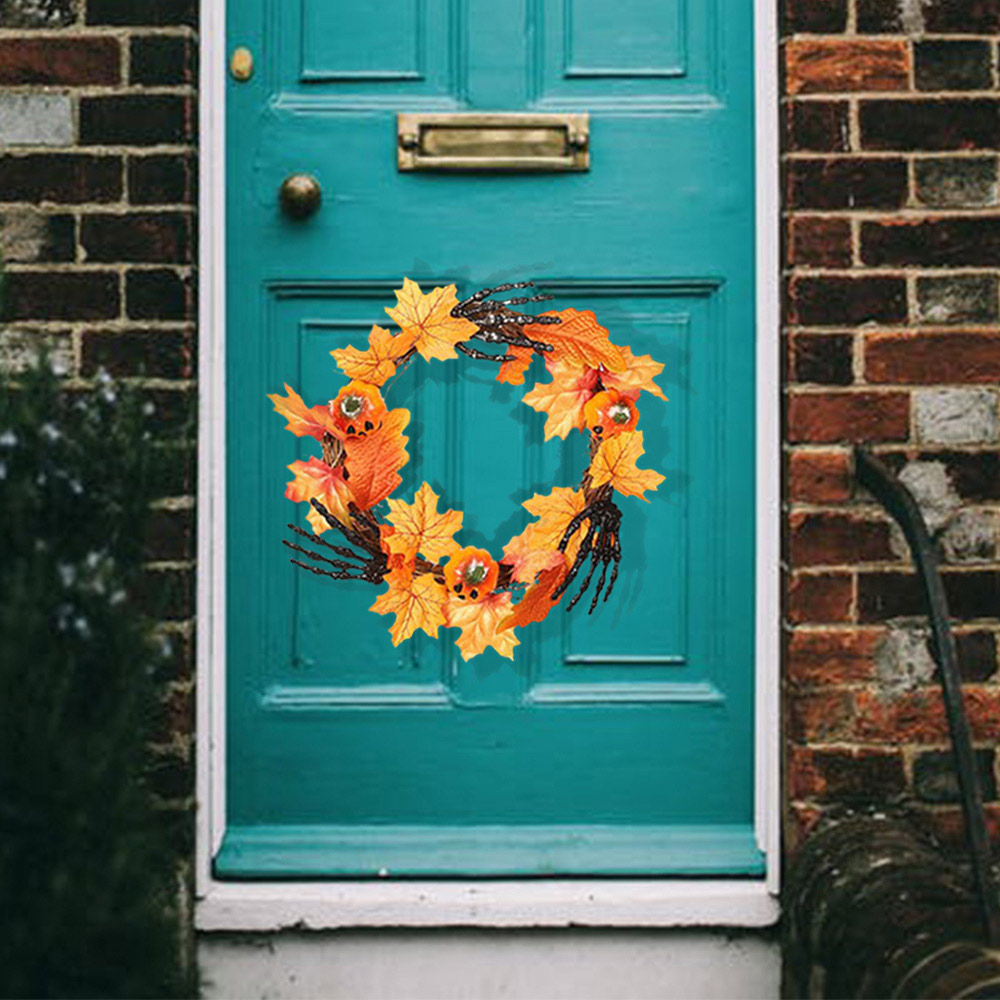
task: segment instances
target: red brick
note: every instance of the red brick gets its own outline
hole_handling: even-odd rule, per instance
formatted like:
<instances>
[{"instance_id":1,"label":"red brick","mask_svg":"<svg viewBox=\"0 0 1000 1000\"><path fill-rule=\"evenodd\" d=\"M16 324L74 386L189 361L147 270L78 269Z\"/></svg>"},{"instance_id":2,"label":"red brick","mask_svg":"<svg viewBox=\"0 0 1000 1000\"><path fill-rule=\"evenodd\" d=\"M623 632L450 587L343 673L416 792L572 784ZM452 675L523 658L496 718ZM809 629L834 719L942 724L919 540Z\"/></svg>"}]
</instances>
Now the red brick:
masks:
<instances>
[{"instance_id":1,"label":"red brick","mask_svg":"<svg viewBox=\"0 0 1000 1000\"><path fill-rule=\"evenodd\" d=\"M12 37L0 39L0 85L114 85L121 81L121 55L118 40L108 37L47 37L43 38Z\"/></svg>"},{"instance_id":2,"label":"red brick","mask_svg":"<svg viewBox=\"0 0 1000 1000\"><path fill-rule=\"evenodd\" d=\"M906 162L901 158L873 158L842 157L827 159L814 158L792 160L786 167L786 201L789 208L829 209L896 208L903 206L907 200L908 178Z\"/></svg>"},{"instance_id":3,"label":"red brick","mask_svg":"<svg viewBox=\"0 0 1000 1000\"><path fill-rule=\"evenodd\" d=\"M852 258L850 222L845 219L825 217L799 217L791 218L788 232L787 261L790 266L846 267L851 264Z\"/></svg>"},{"instance_id":4,"label":"red brick","mask_svg":"<svg viewBox=\"0 0 1000 1000\"><path fill-rule=\"evenodd\" d=\"M51 153L16 156L6 153L0 160L0 200L13 202L18 201L71 203L116 201L122 196L122 158L115 156Z\"/></svg>"},{"instance_id":5,"label":"red brick","mask_svg":"<svg viewBox=\"0 0 1000 1000\"><path fill-rule=\"evenodd\" d=\"M793 567L852 564L862 562L882 562L896 559L889 542L889 526L887 522L866 520L844 514L822 512L800 513L792 514L790 521L791 534L790 561Z\"/></svg>"},{"instance_id":6,"label":"red brick","mask_svg":"<svg viewBox=\"0 0 1000 1000\"><path fill-rule=\"evenodd\" d=\"M111 262L122 261L135 262L186 263L192 258L193 221L189 214L178 212L131 212L122 214L97 214L85 215L82 220L80 241L90 261Z\"/></svg>"},{"instance_id":7,"label":"red brick","mask_svg":"<svg viewBox=\"0 0 1000 1000\"><path fill-rule=\"evenodd\" d=\"M961 808L957 805L943 807L923 807L920 812L924 825L942 845L946 852L953 855L965 855L968 851L966 828ZM988 836L993 846L994 851L1000 850L1000 806L993 804L984 804L984 811Z\"/></svg>"},{"instance_id":8,"label":"red brick","mask_svg":"<svg viewBox=\"0 0 1000 1000\"><path fill-rule=\"evenodd\" d=\"M881 91L905 90L909 87L909 48L903 40L824 39L820 40L807 40L795 39L786 43L786 87L791 94L828 92Z\"/></svg>"},{"instance_id":9,"label":"red brick","mask_svg":"<svg viewBox=\"0 0 1000 1000\"><path fill-rule=\"evenodd\" d=\"M853 594L852 574L846 573L811 573L795 575L788 588L787 611L788 619L795 624L845 622L850 620Z\"/></svg>"},{"instance_id":10,"label":"red brick","mask_svg":"<svg viewBox=\"0 0 1000 1000\"><path fill-rule=\"evenodd\" d=\"M111 272L69 272L19 271L5 275L3 303L3 316L10 320L68 320L107 319L117 317L120 310L119 277Z\"/></svg>"},{"instance_id":11,"label":"red brick","mask_svg":"<svg viewBox=\"0 0 1000 1000\"><path fill-rule=\"evenodd\" d=\"M1000 380L1000 334L984 333L911 334L879 333L865 337L865 371L868 382L909 384L964 383L994 384Z\"/></svg>"},{"instance_id":12,"label":"red brick","mask_svg":"<svg viewBox=\"0 0 1000 1000\"><path fill-rule=\"evenodd\" d=\"M785 0L783 7L783 33L803 32L812 34L827 33L840 33L846 29L847 19L847 0Z\"/></svg>"},{"instance_id":13,"label":"red brick","mask_svg":"<svg viewBox=\"0 0 1000 1000\"><path fill-rule=\"evenodd\" d=\"M853 336L849 334L819 334L797 333L790 337L790 367L789 380L800 384L809 383L827 385L850 385L853 381Z\"/></svg>"},{"instance_id":14,"label":"red brick","mask_svg":"<svg viewBox=\"0 0 1000 1000\"><path fill-rule=\"evenodd\" d=\"M138 330L116 331L86 330L82 338L81 373L87 377L102 368L117 377L142 376L175 379L192 377L194 361L190 334L178 331L148 331Z\"/></svg>"},{"instance_id":15,"label":"red brick","mask_svg":"<svg viewBox=\"0 0 1000 1000\"><path fill-rule=\"evenodd\" d=\"M794 501L818 503L843 501L851 497L851 473L847 455L843 452L833 451L814 452L810 451L796 451L791 454L789 469L789 496Z\"/></svg>"},{"instance_id":16,"label":"red brick","mask_svg":"<svg viewBox=\"0 0 1000 1000\"><path fill-rule=\"evenodd\" d=\"M856 441L861 442L903 440L907 438L909 427L909 395L901 392L832 392L794 393L790 395L788 409L788 436L791 441L823 443L842 441Z\"/></svg>"},{"instance_id":17,"label":"red brick","mask_svg":"<svg viewBox=\"0 0 1000 1000\"><path fill-rule=\"evenodd\" d=\"M994 99L923 99L909 100L862 100L859 105L860 136L862 148L873 150L903 150L996 149L1000 143L1000 104Z\"/></svg>"},{"instance_id":18,"label":"red brick","mask_svg":"<svg viewBox=\"0 0 1000 1000\"><path fill-rule=\"evenodd\" d=\"M857 692L857 709L849 735L864 741L894 745L902 743L935 744L948 739L947 723L940 692L931 687L891 698L880 692L862 691Z\"/></svg>"},{"instance_id":19,"label":"red brick","mask_svg":"<svg viewBox=\"0 0 1000 1000\"><path fill-rule=\"evenodd\" d=\"M854 697L851 692L836 690L796 694L788 699L788 730L790 738L799 742L823 742L843 737L850 731L854 714Z\"/></svg>"},{"instance_id":20,"label":"red brick","mask_svg":"<svg viewBox=\"0 0 1000 1000\"><path fill-rule=\"evenodd\" d=\"M791 633L787 651L787 678L791 684L802 687L829 686L867 682L875 676L874 653L882 634L881 629L832 629L828 630L796 629Z\"/></svg>"},{"instance_id":21,"label":"red brick","mask_svg":"<svg viewBox=\"0 0 1000 1000\"><path fill-rule=\"evenodd\" d=\"M794 101L787 104L785 114L784 147L790 151L841 152L849 149L849 109L846 101L815 101Z\"/></svg>"},{"instance_id":22,"label":"red brick","mask_svg":"<svg viewBox=\"0 0 1000 1000\"><path fill-rule=\"evenodd\" d=\"M880 572L863 572L858 575L858 616L860 621L875 622L894 617L926 615L926 606L918 578L911 572L884 571ZM984 569L972 571L944 571L942 575L951 614L956 618L966 620L996 618L1000 609L1000 571Z\"/></svg>"},{"instance_id":23,"label":"red brick","mask_svg":"<svg viewBox=\"0 0 1000 1000\"><path fill-rule=\"evenodd\" d=\"M1000 266L1000 216L978 216L916 220L898 220L864 223L861 230L861 257L865 263L877 266L894 265L920 265L933 267L969 265L979 267Z\"/></svg>"},{"instance_id":24,"label":"red brick","mask_svg":"<svg viewBox=\"0 0 1000 1000\"><path fill-rule=\"evenodd\" d=\"M907 306L905 278L893 276L849 277L795 275L789 284L787 301L788 321L793 324L807 326L852 326L870 322L889 324L906 322Z\"/></svg>"},{"instance_id":25,"label":"red brick","mask_svg":"<svg viewBox=\"0 0 1000 1000\"><path fill-rule=\"evenodd\" d=\"M788 762L789 774L789 790L793 798L845 801L883 801L904 791L906 781L903 760L899 752L879 750L824 749L801 747L793 749Z\"/></svg>"}]
</instances>

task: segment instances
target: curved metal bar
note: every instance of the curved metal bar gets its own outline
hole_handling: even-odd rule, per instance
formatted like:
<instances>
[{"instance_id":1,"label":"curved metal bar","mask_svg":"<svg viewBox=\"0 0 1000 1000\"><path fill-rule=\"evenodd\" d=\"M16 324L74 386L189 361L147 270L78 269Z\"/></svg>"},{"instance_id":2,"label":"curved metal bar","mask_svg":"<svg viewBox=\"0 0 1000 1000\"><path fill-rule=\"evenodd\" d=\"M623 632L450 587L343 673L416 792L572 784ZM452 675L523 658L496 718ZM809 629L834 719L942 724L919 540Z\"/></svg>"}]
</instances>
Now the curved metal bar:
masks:
<instances>
[{"instance_id":1,"label":"curved metal bar","mask_svg":"<svg viewBox=\"0 0 1000 1000\"><path fill-rule=\"evenodd\" d=\"M1000 899L990 863L990 851L983 806L982 792L972 744L972 739L963 701L955 641L950 624L947 597L939 570L937 554L928 529L914 497L906 487L886 466L863 447L857 445L854 450L856 480L875 496L900 526L908 542L919 577L930 620L933 640L933 653L938 665L957 775L968 843L987 942L992 946L1000 946Z\"/></svg>"}]
</instances>

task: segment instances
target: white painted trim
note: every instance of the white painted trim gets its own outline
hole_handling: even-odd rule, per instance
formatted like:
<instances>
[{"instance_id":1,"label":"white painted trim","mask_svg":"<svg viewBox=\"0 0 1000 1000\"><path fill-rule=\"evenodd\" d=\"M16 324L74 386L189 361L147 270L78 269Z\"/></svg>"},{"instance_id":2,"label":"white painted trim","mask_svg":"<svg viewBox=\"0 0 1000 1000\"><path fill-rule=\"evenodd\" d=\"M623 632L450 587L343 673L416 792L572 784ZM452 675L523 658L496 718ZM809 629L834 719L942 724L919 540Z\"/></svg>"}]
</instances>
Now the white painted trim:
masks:
<instances>
[{"instance_id":1,"label":"white painted trim","mask_svg":"<svg viewBox=\"0 0 1000 1000\"><path fill-rule=\"evenodd\" d=\"M757 283L757 486L755 764L755 823L759 845L767 856L767 879L666 880L656 879L358 882L220 882L211 876L211 860L225 831L225 197L225 0L201 0L199 410L197 645L197 775L196 924L202 930L268 931L299 924L313 929L356 926L745 926L766 926L777 921L780 860L780 611L779 592L780 526L780 305L777 29L775 0L755 0Z\"/></svg>"}]
</instances>

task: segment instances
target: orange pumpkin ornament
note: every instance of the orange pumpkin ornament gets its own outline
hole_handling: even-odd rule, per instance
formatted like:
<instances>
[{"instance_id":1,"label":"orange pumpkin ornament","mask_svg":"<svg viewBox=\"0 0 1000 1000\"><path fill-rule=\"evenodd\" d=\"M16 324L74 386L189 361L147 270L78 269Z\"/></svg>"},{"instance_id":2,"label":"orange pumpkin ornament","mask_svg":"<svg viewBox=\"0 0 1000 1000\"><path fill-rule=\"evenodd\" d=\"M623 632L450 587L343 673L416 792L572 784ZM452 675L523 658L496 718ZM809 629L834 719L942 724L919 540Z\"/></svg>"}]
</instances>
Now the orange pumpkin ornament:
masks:
<instances>
[{"instance_id":1,"label":"orange pumpkin ornament","mask_svg":"<svg viewBox=\"0 0 1000 1000\"><path fill-rule=\"evenodd\" d=\"M599 392L586 403L584 409L585 426L597 437L606 438L635 429L639 415L636 403L638 392L624 392L614 389Z\"/></svg>"},{"instance_id":2,"label":"orange pumpkin ornament","mask_svg":"<svg viewBox=\"0 0 1000 1000\"><path fill-rule=\"evenodd\" d=\"M483 599L493 591L497 583L499 572L499 565L486 550L473 547L465 547L454 554L445 565L444 570L446 588L461 600L469 599L475 602Z\"/></svg>"},{"instance_id":3,"label":"orange pumpkin ornament","mask_svg":"<svg viewBox=\"0 0 1000 1000\"><path fill-rule=\"evenodd\" d=\"M346 436L363 436L379 428L387 412L387 408L379 390L376 386L359 381L350 381L329 404L329 411L337 428Z\"/></svg>"}]
</instances>

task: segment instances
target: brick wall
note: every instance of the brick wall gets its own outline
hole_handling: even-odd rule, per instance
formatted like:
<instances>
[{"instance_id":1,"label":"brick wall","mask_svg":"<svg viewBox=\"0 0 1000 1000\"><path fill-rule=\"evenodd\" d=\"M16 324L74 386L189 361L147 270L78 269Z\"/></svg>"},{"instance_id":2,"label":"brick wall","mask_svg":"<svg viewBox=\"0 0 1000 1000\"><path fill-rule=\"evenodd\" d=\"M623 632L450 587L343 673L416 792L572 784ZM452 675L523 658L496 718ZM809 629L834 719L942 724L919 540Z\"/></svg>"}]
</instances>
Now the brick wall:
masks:
<instances>
[{"instance_id":1,"label":"brick wall","mask_svg":"<svg viewBox=\"0 0 1000 1000\"><path fill-rule=\"evenodd\" d=\"M114 375L142 378L162 420L164 436L162 490L149 540L148 600L169 620L163 626L176 653L164 693L156 788L176 822L182 851L190 842L192 686L189 652L192 638L192 454L176 444L193 395L194 354L195 150L196 0L0 0L0 257L3 261L0 337L0 363L17 369L36 342L44 339L71 381L88 380L102 367Z\"/></svg>"},{"instance_id":2,"label":"brick wall","mask_svg":"<svg viewBox=\"0 0 1000 1000\"><path fill-rule=\"evenodd\" d=\"M1000 375L1000 242L998 62L1000 0L787 0L784 12L787 384L787 771L791 843L832 802L906 793L922 803L936 828L953 837L958 826L944 724L913 577L895 529L850 483L847 454L853 441L872 443L914 487L940 539L954 612L962 621L959 645L988 794L996 799L993 742L1000 726L996 636L1000 626L1000 427L995 386ZM144 378L169 427L191 393L194 360L195 0L0 0L0 253L6 261L0 363L19 364L27 345L45 338L72 379L88 379L101 365L116 374ZM191 803L192 462L183 452L164 463L163 495L150 545L150 591L168 600L168 630L178 652L164 703L161 793L177 806Z\"/></svg>"},{"instance_id":3,"label":"brick wall","mask_svg":"<svg viewBox=\"0 0 1000 1000\"><path fill-rule=\"evenodd\" d=\"M788 825L791 845L832 802L905 795L949 841L960 831L943 711L927 646L920 597L900 536L870 499L852 486L848 461L850 443L867 442L888 460L914 490L941 546L952 612L961 622L958 643L994 830L998 827L994 746L1000 729L997 642L1000 614L1000 424L996 386L1000 375L1000 211L997 152L1000 146L997 46L1000 0L785 0L783 46L785 73L784 150L787 388L786 394L787 664L786 672Z\"/></svg>"}]
</instances>

